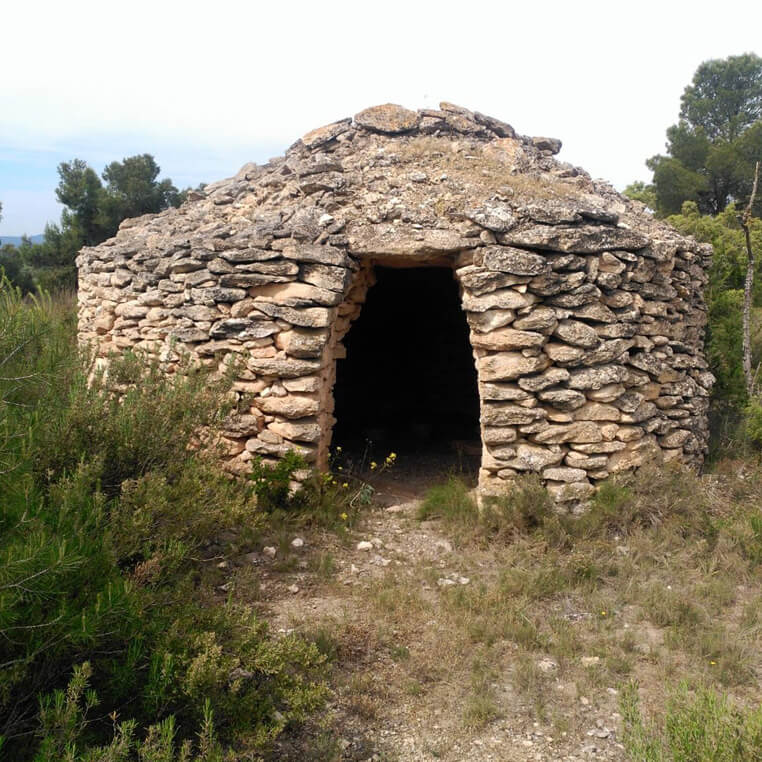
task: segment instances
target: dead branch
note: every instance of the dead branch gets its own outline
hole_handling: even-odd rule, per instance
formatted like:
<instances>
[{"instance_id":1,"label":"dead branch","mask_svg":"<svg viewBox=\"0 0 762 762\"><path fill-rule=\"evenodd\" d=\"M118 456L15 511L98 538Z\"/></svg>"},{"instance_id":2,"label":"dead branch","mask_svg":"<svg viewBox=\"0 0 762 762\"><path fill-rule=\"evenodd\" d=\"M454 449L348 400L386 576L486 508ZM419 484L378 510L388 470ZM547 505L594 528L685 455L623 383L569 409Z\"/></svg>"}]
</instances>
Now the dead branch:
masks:
<instances>
[{"instance_id":1,"label":"dead branch","mask_svg":"<svg viewBox=\"0 0 762 762\"><path fill-rule=\"evenodd\" d=\"M760 162L758 160L755 165L755 171L752 191L746 208L739 218L741 226L744 232L747 251L747 266L744 293L743 328L743 369L747 393L750 398L753 394L755 385L755 378L751 366L751 313L752 291L754 275L754 256L751 243L750 227L752 215L752 208L758 188Z\"/></svg>"}]
</instances>

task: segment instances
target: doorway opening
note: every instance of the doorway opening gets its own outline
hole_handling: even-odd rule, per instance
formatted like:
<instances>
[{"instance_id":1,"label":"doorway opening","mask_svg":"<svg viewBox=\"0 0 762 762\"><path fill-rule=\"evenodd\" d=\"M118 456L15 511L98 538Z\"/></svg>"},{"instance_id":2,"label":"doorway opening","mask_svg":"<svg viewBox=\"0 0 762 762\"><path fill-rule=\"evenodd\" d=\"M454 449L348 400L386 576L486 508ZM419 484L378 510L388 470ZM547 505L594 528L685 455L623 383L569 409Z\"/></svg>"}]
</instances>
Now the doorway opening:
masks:
<instances>
[{"instance_id":1,"label":"doorway opening","mask_svg":"<svg viewBox=\"0 0 762 762\"><path fill-rule=\"evenodd\" d=\"M477 376L467 322L462 311L458 286L450 267L393 268L376 266L376 284L369 289L362 311L345 338L346 357L337 361L334 401L335 422L332 444L353 455L356 463L382 462L389 453L399 453L397 473L423 470L430 481L453 469L475 481L481 454Z\"/></svg>"}]
</instances>

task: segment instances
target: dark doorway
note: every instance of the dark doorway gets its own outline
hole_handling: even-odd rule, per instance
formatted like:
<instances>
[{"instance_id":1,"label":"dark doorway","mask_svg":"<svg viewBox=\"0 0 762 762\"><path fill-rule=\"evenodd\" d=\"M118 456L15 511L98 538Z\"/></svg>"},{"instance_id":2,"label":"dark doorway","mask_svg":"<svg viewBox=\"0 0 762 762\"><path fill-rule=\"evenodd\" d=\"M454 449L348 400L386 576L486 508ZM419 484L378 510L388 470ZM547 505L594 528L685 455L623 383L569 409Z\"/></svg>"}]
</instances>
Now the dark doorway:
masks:
<instances>
[{"instance_id":1,"label":"dark doorway","mask_svg":"<svg viewBox=\"0 0 762 762\"><path fill-rule=\"evenodd\" d=\"M361 313L345 338L346 358L337 362L337 379L334 391L336 425L332 444L380 461L391 451L401 455L432 456L443 463L453 458L463 463L464 455L472 461L480 453L479 404L476 372L467 323L461 308L457 284L451 269L438 267L398 268L376 267L377 282L369 291Z\"/></svg>"}]
</instances>

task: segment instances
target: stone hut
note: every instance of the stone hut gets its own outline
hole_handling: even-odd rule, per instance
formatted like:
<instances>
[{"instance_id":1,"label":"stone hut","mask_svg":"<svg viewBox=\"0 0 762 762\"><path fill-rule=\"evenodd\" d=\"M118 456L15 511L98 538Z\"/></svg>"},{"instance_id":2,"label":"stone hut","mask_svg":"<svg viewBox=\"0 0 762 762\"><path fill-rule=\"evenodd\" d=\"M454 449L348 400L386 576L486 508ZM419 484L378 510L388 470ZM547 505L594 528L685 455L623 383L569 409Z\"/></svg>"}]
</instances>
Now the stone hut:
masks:
<instances>
[{"instance_id":1,"label":"stone hut","mask_svg":"<svg viewBox=\"0 0 762 762\"><path fill-rule=\"evenodd\" d=\"M395 105L376 106L306 134L283 155L262 166L247 164L233 177L192 193L180 208L125 221L114 238L79 254L79 336L106 362L110 353L136 348L159 358L171 373L184 353L215 369L238 357L241 370L235 388L246 408L228 424L229 469L242 473L255 456L274 460L292 448L325 469L335 427L349 438L377 438L398 450L390 431L421 443L473 438L481 450L480 493L500 494L520 472L538 471L557 500L571 507L591 493L597 480L636 466L654 454L700 466L707 446L707 405L713 379L702 353L706 315L703 292L711 249L683 236L581 169L554 159L562 144L557 139L519 136L508 123L444 102L438 110L411 111Z\"/></svg>"}]
</instances>

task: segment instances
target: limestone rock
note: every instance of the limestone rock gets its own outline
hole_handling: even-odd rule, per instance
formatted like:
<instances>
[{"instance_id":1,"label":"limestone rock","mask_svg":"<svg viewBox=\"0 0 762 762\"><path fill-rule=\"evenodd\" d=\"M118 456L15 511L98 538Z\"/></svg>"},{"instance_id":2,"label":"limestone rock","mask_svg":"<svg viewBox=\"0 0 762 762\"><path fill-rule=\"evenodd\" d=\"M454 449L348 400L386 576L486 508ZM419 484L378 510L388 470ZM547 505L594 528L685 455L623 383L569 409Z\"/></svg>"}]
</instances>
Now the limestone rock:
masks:
<instances>
[{"instance_id":1,"label":"limestone rock","mask_svg":"<svg viewBox=\"0 0 762 762\"><path fill-rule=\"evenodd\" d=\"M514 404L507 403L498 405L496 404L485 405L482 414L482 423L486 425L497 426L518 425L531 423L539 419L545 418L546 414L543 409L522 407Z\"/></svg>"},{"instance_id":2,"label":"limestone rock","mask_svg":"<svg viewBox=\"0 0 762 762\"><path fill-rule=\"evenodd\" d=\"M569 389L549 389L538 393L539 399L562 411L573 411L585 405L586 403L586 397L581 392Z\"/></svg>"},{"instance_id":3,"label":"limestone rock","mask_svg":"<svg viewBox=\"0 0 762 762\"><path fill-rule=\"evenodd\" d=\"M529 306L535 301L531 295L523 294L511 288L497 290L493 292L479 296L464 296L463 301L463 308L470 312L485 312L492 309L511 310L520 309Z\"/></svg>"},{"instance_id":4,"label":"limestone rock","mask_svg":"<svg viewBox=\"0 0 762 762\"><path fill-rule=\"evenodd\" d=\"M517 330L512 328L501 328L486 334L475 334L472 338L472 345L492 350L510 350L542 346L546 339L542 334L526 331Z\"/></svg>"},{"instance_id":5,"label":"limestone rock","mask_svg":"<svg viewBox=\"0 0 762 762\"><path fill-rule=\"evenodd\" d=\"M340 135L348 131L351 125L351 119L349 118L312 130L303 136L301 141L304 146L311 149L319 147L333 140Z\"/></svg>"},{"instance_id":6,"label":"limestone rock","mask_svg":"<svg viewBox=\"0 0 762 762\"><path fill-rule=\"evenodd\" d=\"M559 463L563 460L564 454L562 450L555 451L550 448L521 444L516 447L516 457L507 463L508 467L521 471L534 471L538 472L549 466L555 465Z\"/></svg>"},{"instance_id":7,"label":"limestone rock","mask_svg":"<svg viewBox=\"0 0 762 762\"><path fill-rule=\"evenodd\" d=\"M527 357L517 352L502 352L480 358L477 362L480 379L484 381L507 381L544 370L551 363L546 356Z\"/></svg>"},{"instance_id":8,"label":"limestone rock","mask_svg":"<svg viewBox=\"0 0 762 762\"><path fill-rule=\"evenodd\" d=\"M557 444L568 442L577 443L593 443L600 442L603 438L599 426L592 422L580 421L571 424L551 426L534 436L534 441L538 443Z\"/></svg>"},{"instance_id":9,"label":"limestone rock","mask_svg":"<svg viewBox=\"0 0 762 762\"><path fill-rule=\"evenodd\" d=\"M570 374L568 370L561 368L551 368L536 376L528 376L519 379L518 384L521 389L532 392L539 391L566 381L570 378Z\"/></svg>"},{"instance_id":10,"label":"limestone rock","mask_svg":"<svg viewBox=\"0 0 762 762\"><path fill-rule=\"evenodd\" d=\"M418 114L395 104L389 103L368 108L355 115L354 120L357 125L371 131L390 134L409 132L417 127L419 119Z\"/></svg>"},{"instance_id":11,"label":"limestone rock","mask_svg":"<svg viewBox=\"0 0 762 762\"><path fill-rule=\"evenodd\" d=\"M491 203L477 208L465 210L465 216L482 227L495 232L505 232L511 229L516 223L511 207L497 203Z\"/></svg>"},{"instance_id":12,"label":"limestone rock","mask_svg":"<svg viewBox=\"0 0 762 762\"><path fill-rule=\"evenodd\" d=\"M635 251L642 249L649 244L649 238L641 233L629 229L617 227L584 225L574 226L555 226L537 225L528 227L514 229L501 235L501 242L516 246L569 253L592 254L615 249L623 249Z\"/></svg>"},{"instance_id":13,"label":"limestone rock","mask_svg":"<svg viewBox=\"0 0 762 762\"><path fill-rule=\"evenodd\" d=\"M580 468L559 467L545 469L542 473L543 478L554 481L567 482L582 482L586 480L586 471Z\"/></svg>"},{"instance_id":14,"label":"limestone rock","mask_svg":"<svg viewBox=\"0 0 762 762\"><path fill-rule=\"evenodd\" d=\"M593 389L591 390L601 389L604 385L619 383L628 380L629 374L625 367L617 365L603 365L601 366L588 368L571 371L570 378L568 382L569 387L573 389L584 390Z\"/></svg>"},{"instance_id":15,"label":"limestone rock","mask_svg":"<svg viewBox=\"0 0 762 762\"><path fill-rule=\"evenodd\" d=\"M587 348L593 348L598 346L601 341L595 329L581 322L567 319L559 322L555 328L554 334L569 344Z\"/></svg>"},{"instance_id":16,"label":"limestone rock","mask_svg":"<svg viewBox=\"0 0 762 762\"><path fill-rule=\"evenodd\" d=\"M487 269L524 276L535 276L550 270L550 266L547 260L542 256L514 248L504 246L500 247L487 247L483 255L483 264Z\"/></svg>"}]
</instances>

